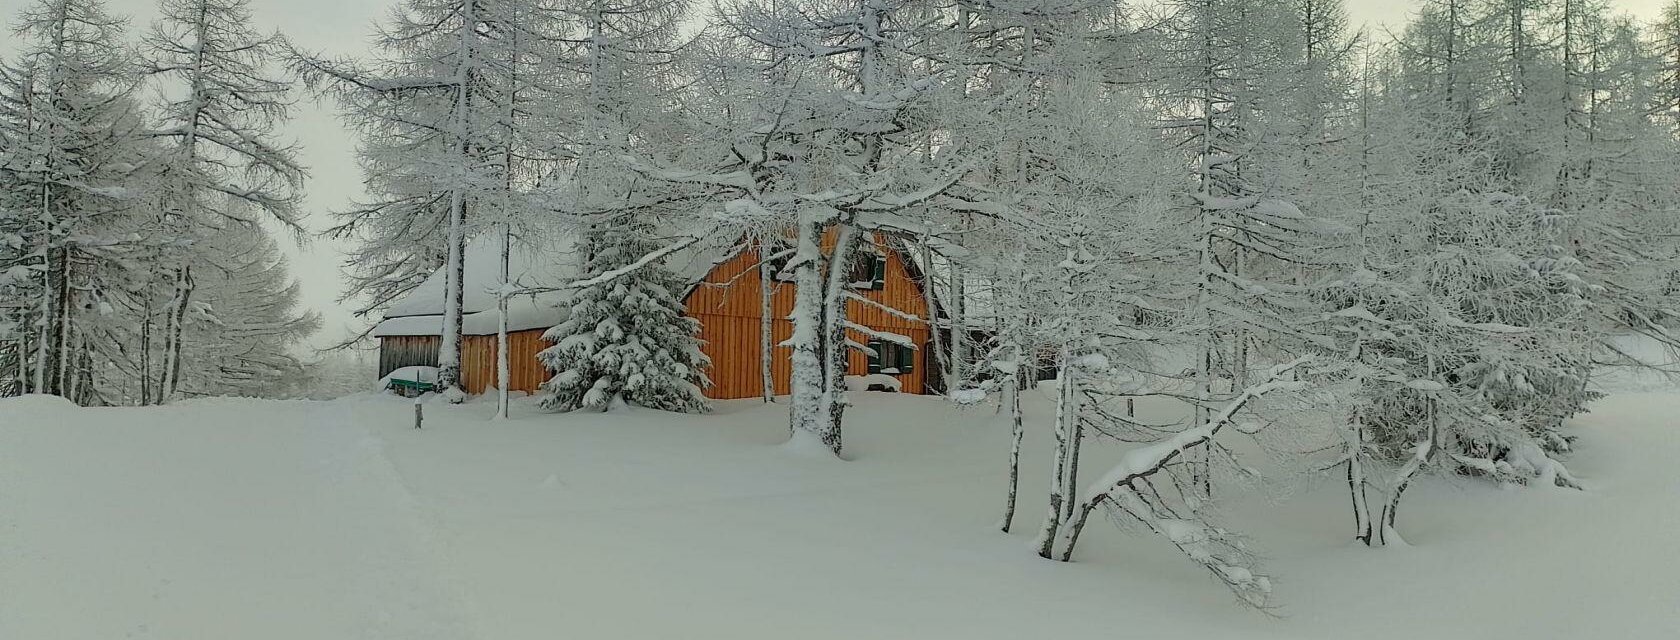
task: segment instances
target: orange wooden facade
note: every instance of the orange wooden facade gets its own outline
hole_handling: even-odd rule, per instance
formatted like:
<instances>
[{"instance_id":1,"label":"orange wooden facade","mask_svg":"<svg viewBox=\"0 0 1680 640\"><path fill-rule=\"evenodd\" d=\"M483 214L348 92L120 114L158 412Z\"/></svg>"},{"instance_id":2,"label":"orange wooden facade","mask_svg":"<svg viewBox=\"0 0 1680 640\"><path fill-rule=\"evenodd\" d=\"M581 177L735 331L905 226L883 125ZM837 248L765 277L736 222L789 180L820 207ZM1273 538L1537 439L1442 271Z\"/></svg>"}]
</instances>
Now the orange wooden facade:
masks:
<instances>
[{"instance_id":1,"label":"orange wooden facade","mask_svg":"<svg viewBox=\"0 0 1680 640\"><path fill-rule=\"evenodd\" d=\"M701 321L700 339L704 342L703 350L712 360L710 397L719 399L759 397L762 391L760 322L761 309L757 251L746 250L719 265L685 299L687 314ZM916 346L912 371L898 375L902 392L920 394L925 390L926 344L931 339L925 322L905 318L854 300L847 305L848 320L875 330L907 336ZM928 318L927 304L902 255L882 245L876 248L886 258L885 275L881 289L856 291L863 297L916 318ZM796 288L792 283L777 282L772 294L772 345L779 345L792 335L792 322L786 319L792 311ZM791 368L791 347L774 346L772 372L777 396L790 393ZM868 355L853 349L849 359L849 374L866 375ZM869 343L867 336L851 331L850 339L861 344Z\"/></svg>"},{"instance_id":2,"label":"orange wooden facade","mask_svg":"<svg viewBox=\"0 0 1680 640\"><path fill-rule=\"evenodd\" d=\"M510 374L510 389L534 394L551 375L537 359L536 354L551 344L541 338L546 329L509 332ZM471 394L478 394L494 386L497 378L497 335L464 335L462 346L462 381L464 390Z\"/></svg>"},{"instance_id":3,"label":"orange wooden facade","mask_svg":"<svg viewBox=\"0 0 1680 640\"><path fill-rule=\"evenodd\" d=\"M760 368L760 286L757 251L745 250L717 266L685 298L688 315L699 320L703 352L712 360L706 396L716 399L760 397L762 386ZM931 338L926 324L853 300L847 308L848 319L857 324L907 337L916 345L912 370L898 375L902 392L920 394L925 390L926 345ZM857 291L861 296L915 318L928 318L928 306L902 255L882 245L876 249L886 258L884 277L880 289ZM511 390L534 393L550 375L535 356L550 344L542 339L545 328L509 333ZM462 384L467 393L480 394L493 386L496 379L496 335L463 336L462 355ZM772 293L772 345L777 345L791 337L792 323L788 319L796 292L793 283L777 282ZM772 369L776 395L790 393L791 347L774 346ZM849 358L849 374L862 376L868 372L868 355L853 349ZM870 340L856 331L849 338L863 345Z\"/></svg>"}]
</instances>

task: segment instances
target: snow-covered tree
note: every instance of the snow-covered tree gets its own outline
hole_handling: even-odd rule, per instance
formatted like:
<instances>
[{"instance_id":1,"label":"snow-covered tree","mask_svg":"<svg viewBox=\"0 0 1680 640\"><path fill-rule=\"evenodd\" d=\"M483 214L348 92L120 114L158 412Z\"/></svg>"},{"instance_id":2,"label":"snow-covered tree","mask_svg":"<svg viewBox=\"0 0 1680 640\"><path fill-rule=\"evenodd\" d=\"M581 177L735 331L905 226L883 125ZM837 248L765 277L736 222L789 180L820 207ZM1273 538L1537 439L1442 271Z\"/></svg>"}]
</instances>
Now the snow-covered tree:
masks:
<instances>
[{"instance_id":1,"label":"snow-covered tree","mask_svg":"<svg viewBox=\"0 0 1680 640\"><path fill-rule=\"evenodd\" d=\"M378 58L370 64L295 53L294 66L308 84L329 91L340 99L347 121L364 135L359 155L373 200L339 213L342 221L331 233L359 241L348 262L351 267L349 296L366 296L365 313L412 289L438 267L446 271L439 384L454 402L464 397L460 387L461 314L465 242L479 225L472 212L502 202L508 179L500 172L499 155L486 148L502 113L490 77L500 58L493 54L498 22L509 17L504 4L478 0L407 0L395 10L374 43Z\"/></svg>"},{"instance_id":2,"label":"snow-covered tree","mask_svg":"<svg viewBox=\"0 0 1680 640\"><path fill-rule=\"evenodd\" d=\"M914 236L924 228L910 215L915 208L946 195L968 169L954 147L930 157L922 149L932 124L923 116L938 80L917 66L910 47L920 14L912 2L736 3L722 8L722 41L711 50L730 54L704 63L727 87L723 104L708 112L711 131L695 138L695 146L637 161L638 171L647 178L687 185L702 193L728 224L765 229L792 228L793 249L786 266L796 286L791 340L793 369L790 427L794 440L839 453L845 401L843 380L848 349L861 346L851 335L892 340L846 320L846 306L856 299L847 276L853 255L875 234ZM711 100L717 93L709 89L694 99Z\"/></svg>"},{"instance_id":3,"label":"snow-covered tree","mask_svg":"<svg viewBox=\"0 0 1680 640\"><path fill-rule=\"evenodd\" d=\"M693 412L704 410L705 360L697 336L698 322L684 315L680 299L686 284L661 264L643 259L667 245L673 229L692 223L681 190L662 190L659 182L644 179L624 160L651 142L666 139L668 114L657 94L672 88L677 29L687 6L680 2L628 2L594 0L561 5L565 65L556 85L574 109L556 118L565 131L564 161L554 182L562 222L577 238L575 250L583 256L582 280L613 274L622 274L575 291L567 319L544 334L554 344L538 357L556 375L544 385L547 406L569 410L584 407L604 410L617 400L667 410Z\"/></svg>"},{"instance_id":4,"label":"snow-covered tree","mask_svg":"<svg viewBox=\"0 0 1680 640\"><path fill-rule=\"evenodd\" d=\"M708 383L702 371L708 362L696 339L699 321L684 315L678 296L686 284L658 269L640 269L633 273L575 293L566 319L546 332L543 338L557 343L538 354L541 361L556 374L544 386L544 406L565 410L584 408L604 410L619 402L669 411L700 412L707 406L701 389ZM658 248L654 242L635 239L644 232L634 228L621 228L588 240L592 253L586 258L583 275L597 276Z\"/></svg>"},{"instance_id":5,"label":"snow-covered tree","mask_svg":"<svg viewBox=\"0 0 1680 640\"><path fill-rule=\"evenodd\" d=\"M1154 98L1163 114L1162 125L1189 153L1194 183L1186 192L1187 247L1194 260L1183 272L1190 300L1184 334L1195 353L1192 425L1206 424L1222 397L1220 380L1228 380L1232 394L1244 388L1255 359L1284 359L1322 338L1297 320L1314 309L1301 285L1303 274L1325 264L1323 249L1333 244L1333 230L1317 212L1302 209L1299 194L1291 190L1305 181L1289 179L1303 160L1304 135L1315 135L1320 115L1315 108L1293 109L1288 100L1303 67L1301 21L1288 4L1269 0L1187 0L1176 6L1161 43L1168 79ZM1199 474L1204 492L1212 491L1206 468Z\"/></svg>"},{"instance_id":6,"label":"snow-covered tree","mask_svg":"<svg viewBox=\"0 0 1680 640\"><path fill-rule=\"evenodd\" d=\"M136 172L146 161L138 106L133 99L136 81L123 40L123 21L108 14L101 3L93 0L42 0L22 11L16 33L24 45L22 53L0 72L0 118L5 144L0 151L0 238L0 270L13 297L8 306L15 310L28 305L21 319L26 331L22 345L29 371L27 390L85 401L92 399L96 369L82 321L103 310L104 286L129 280L134 264L125 261L135 246L129 215L140 203Z\"/></svg>"},{"instance_id":7,"label":"snow-covered tree","mask_svg":"<svg viewBox=\"0 0 1680 640\"><path fill-rule=\"evenodd\" d=\"M276 396L290 392L304 374L304 364L293 351L296 345L319 328L318 315L298 310L299 286L288 274L287 264L272 239L236 226L205 237L195 251L194 266L195 287L200 293L186 315L183 329L184 365L179 384L180 393L192 396Z\"/></svg>"},{"instance_id":8,"label":"snow-covered tree","mask_svg":"<svg viewBox=\"0 0 1680 640\"><path fill-rule=\"evenodd\" d=\"M275 140L274 130L287 118L289 84L269 74L265 68L280 50L278 36L263 36L253 29L246 0L163 0L160 5L161 18L144 40L145 71L164 96L157 110L161 127L151 135L168 140L168 146L156 160L163 228L170 234L186 238L229 225L242 226L248 234L262 234L261 222L272 220L300 232L298 204L306 171L296 159L296 149ZM174 274L175 291L166 310L164 365L159 399L168 400L181 385L184 325L195 294L192 256L162 257L175 265L155 265Z\"/></svg>"}]
</instances>

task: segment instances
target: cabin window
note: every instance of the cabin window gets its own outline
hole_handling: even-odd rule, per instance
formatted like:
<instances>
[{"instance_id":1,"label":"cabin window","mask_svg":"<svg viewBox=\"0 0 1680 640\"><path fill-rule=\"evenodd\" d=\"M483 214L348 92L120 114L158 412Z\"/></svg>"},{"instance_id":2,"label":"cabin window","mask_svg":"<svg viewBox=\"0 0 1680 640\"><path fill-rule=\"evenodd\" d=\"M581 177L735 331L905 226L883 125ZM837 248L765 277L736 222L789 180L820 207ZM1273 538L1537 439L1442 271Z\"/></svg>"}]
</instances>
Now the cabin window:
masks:
<instances>
[{"instance_id":1,"label":"cabin window","mask_svg":"<svg viewBox=\"0 0 1680 640\"><path fill-rule=\"evenodd\" d=\"M868 357L868 373L873 374L899 375L912 373L914 369L914 349L910 347L894 342L885 341L876 339L869 342L868 346L874 353Z\"/></svg>"},{"instance_id":2,"label":"cabin window","mask_svg":"<svg viewBox=\"0 0 1680 640\"><path fill-rule=\"evenodd\" d=\"M854 289L879 290L884 286L886 266L886 257L872 251L862 251L854 256L848 281Z\"/></svg>"},{"instance_id":3,"label":"cabin window","mask_svg":"<svg viewBox=\"0 0 1680 640\"><path fill-rule=\"evenodd\" d=\"M793 274L785 269L794 253L791 249L775 247L771 247L766 252L770 254L765 264L772 280L779 282L790 282L794 280Z\"/></svg>"}]
</instances>

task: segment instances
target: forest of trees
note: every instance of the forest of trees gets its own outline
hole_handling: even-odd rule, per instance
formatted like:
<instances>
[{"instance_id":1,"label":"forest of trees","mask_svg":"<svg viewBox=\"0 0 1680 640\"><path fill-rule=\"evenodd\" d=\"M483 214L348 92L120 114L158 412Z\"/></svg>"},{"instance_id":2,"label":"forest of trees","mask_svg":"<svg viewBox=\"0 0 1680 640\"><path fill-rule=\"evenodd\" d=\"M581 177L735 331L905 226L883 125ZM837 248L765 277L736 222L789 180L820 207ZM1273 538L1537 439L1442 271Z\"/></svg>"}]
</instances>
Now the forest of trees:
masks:
<instances>
[{"instance_id":1,"label":"forest of trees","mask_svg":"<svg viewBox=\"0 0 1680 640\"><path fill-rule=\"evenodd\" d=\"M330 234L355 241L347 295L373 313L441 268L448 274L439 381L458 393L463 252L471 237L496 233L504 247L557 232L576 235L587 258L572 320L549 332L552 406L606 406L617 396L664 408L699 411L702 359L661 258L719 233L759 246L796 290L789 428L794 440L842 452L848 339L849 261L874 238L917 256L940 314L944 386L968 403L990 396L1015 417L1019 462L1020 390L1047 368L1055 370L1055 470L1037 547L1041 556L1067 559L1092 513L1106 512L1164 536L1252 604L1271 590L1241 542L1204 509L1245 466L1221 440L1233 432L1259 439L1310 420L1330 420L1339 439L1296 462L1345 474L1358 541L1393 545L1405 488L1423 472L1572 487L1563 422L1596 397L1591 377L1606 366L1639 364L1622 347L1631 335L1672 345L1680 242L1680 2L1648 25L1620 15L1603 0L1428 0L1403 28L1360 29L1337 0L723 0L707 7L676 0L401 0L362 59L297 50L251 26L242 0L164 0L164 20L134 43L97 0L40 0L20 17L27 48L0 73L0 342L0 360L28 389L102 404L159 402L183 393L228 393L272 383L296 367L285 347L311 329L265 228L299 228L303 170L274 134L293 89L334 96L358 135L369 197L338 212ZM1079 449L1088 437L1141 443L1117 468L1082 480ZM1187 406L1183 419L1160 425L1133 418L1133 402L1164 396ZM1017 472L1011 467L1004 528L1013 527ZM501 297L530 294L502 272Z\"/></svg>"},{"instance_id":2,"label":"forest of trees","mask_svg":"<svg viewBox=\"0 0 1680 640\"><path fill-rule=\"evenodd\" d=\"M297 309L298 290L265 224L302 233L298 203L305 176L292 148L275 140L274 132L286 118L291 84L268 67L280 39L256 31L242 2L163 0L160 21L131 41L124 21L93 0L44 0L15 16L22 52L0 68L0 363L9 392L50 393L87 405L153 404L196 395L272 395L296 386L303 372L292 347L316 329L317 317Z\"/></svg>"}]
</instances>

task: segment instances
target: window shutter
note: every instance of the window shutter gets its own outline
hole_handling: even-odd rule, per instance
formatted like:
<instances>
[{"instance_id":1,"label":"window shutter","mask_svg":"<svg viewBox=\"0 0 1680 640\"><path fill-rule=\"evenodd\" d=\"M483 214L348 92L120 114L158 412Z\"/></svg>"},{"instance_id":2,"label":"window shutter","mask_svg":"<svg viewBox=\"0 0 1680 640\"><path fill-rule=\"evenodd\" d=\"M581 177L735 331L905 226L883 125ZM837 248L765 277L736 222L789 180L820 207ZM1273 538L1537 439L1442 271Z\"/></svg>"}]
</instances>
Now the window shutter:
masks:
<instances>
[{"instance_id":1,"label":"window shutter","mask_svg":"<svg viewBox=\"0 0 1680 640\"><path fill-rule=\"evenodd\" d=\"M882 368L883 343L879 340L871 339L867 345L871 351L867 356L867 372L871 374L879 374Z\"/></svg>"},{"instance_id":2,"label":"window shutter","mask_svg":"<svg viewBox=\"0 0 1680 640\"><path fill-rule=\"evenodd\" d=\"M882 289L884 285L887 261L885 256L877 254L871 254L873 259L872 270L872 288L877 290Z\"/></svg>"},{"instance_id":3,"label":"window shutter","mask_svg":"<svg viewBox=\"0 0 1680 640\"><path fill-rule=\"evenodd\" d=\"M915 351L911 348L900 345L896 348L897 361L897 367L900 373L912 373L914 366L914 357Z\"/></svg>"}]
</instances>

